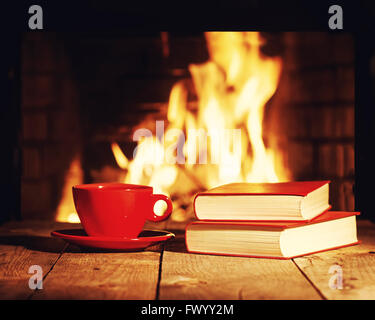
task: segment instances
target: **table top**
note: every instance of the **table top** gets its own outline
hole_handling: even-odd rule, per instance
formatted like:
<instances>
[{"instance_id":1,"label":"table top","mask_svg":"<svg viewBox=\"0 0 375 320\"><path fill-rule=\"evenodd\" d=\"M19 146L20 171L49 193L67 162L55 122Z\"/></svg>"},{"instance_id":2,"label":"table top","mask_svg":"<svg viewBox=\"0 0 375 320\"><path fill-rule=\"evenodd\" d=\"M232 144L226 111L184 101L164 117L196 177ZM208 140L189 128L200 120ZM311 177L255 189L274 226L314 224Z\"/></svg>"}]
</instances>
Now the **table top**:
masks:
<instances>
[{"instance_id":1,"label":"table top","mask_svg":"<svg viewBox=\"0 0 375 320\"><path fill-rule=\"evenodd\" d=\"M95 252L69 244L61 239L51 237L50 232L57 229L80 228L80 225L41 221L8 222L0 227L0 299L152 299L168 300L185 299L191 300L202 299L235 300L272 299L375 299L375 224L365 220L358 220L358 237L362 244L288 260L267 259L193 254L187 253L184 241L183 224L168 222L150 226L176 233L176 238L165 243L153 246L139 252ZM39 265L43 271L43 285L41 289L29 289L29 279L33 274L28 271L31 265ZM342 288L331 280L338 275L339 270L342 277Z\"/></svg>"}]
</instances>

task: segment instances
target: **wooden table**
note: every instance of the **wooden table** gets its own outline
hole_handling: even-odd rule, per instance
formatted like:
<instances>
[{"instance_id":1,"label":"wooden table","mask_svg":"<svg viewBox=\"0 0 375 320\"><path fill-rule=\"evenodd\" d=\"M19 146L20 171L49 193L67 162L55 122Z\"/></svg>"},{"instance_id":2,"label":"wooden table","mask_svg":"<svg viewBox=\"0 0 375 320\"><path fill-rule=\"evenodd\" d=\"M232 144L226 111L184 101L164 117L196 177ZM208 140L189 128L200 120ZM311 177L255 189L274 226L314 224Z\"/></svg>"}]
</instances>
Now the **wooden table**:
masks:
<instances>
[{"instance_id":1,"label":"wooden table","mask_svg":"<svg viewBox=\"0 0 375 320\"><path fill-rule=\"evenodd\" d=\"M375 225L368 221L358 221L360 245L340 249L289 260L264 259L191 254L187 253L184 242L184 236L181 225L170 223L161 226L175 233L177 237L163 245L151 247L144 251L127 253L89 252L56 238L50 236L51 231L57 229L72 228L72 224L64 224L52 222L26 221L22 222L10 222L0 227L0 299L173 299L222 299L226 300L249 299L375 299ZM43 289L31 290L27 284L31 276L28 272L31 265L41 265L43 272ZM329 281L335 275L328 272L333 265L342 267L343 288L330 288Z\"/></svg>"}]
</instances>

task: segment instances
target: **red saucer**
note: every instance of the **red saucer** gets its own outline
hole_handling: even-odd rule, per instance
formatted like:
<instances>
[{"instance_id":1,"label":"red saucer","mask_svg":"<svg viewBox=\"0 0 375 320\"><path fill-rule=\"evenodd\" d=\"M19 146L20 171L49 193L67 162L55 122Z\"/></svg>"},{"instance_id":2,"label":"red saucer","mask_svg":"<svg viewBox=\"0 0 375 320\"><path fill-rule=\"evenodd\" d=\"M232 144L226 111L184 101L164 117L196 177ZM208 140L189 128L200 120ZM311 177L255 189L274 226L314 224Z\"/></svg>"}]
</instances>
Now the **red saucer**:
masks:
<instances>
[{"instance_id":1,"label":"red saucer","mask_svg":"<svg viewBox=\"0 0 375 320\"><path fill-rule=\"evenodd\" d=\"M95 237L88 236L83 229L69 229L65 230L56 230L50 233L52 236L61 238L70 243L83 247L126 251L139 250L144 249L155 244L166 241L175 236L173 233L165 231L143 230L137 238L128 239L124 238Z\"/></svg>"}]
</instances>

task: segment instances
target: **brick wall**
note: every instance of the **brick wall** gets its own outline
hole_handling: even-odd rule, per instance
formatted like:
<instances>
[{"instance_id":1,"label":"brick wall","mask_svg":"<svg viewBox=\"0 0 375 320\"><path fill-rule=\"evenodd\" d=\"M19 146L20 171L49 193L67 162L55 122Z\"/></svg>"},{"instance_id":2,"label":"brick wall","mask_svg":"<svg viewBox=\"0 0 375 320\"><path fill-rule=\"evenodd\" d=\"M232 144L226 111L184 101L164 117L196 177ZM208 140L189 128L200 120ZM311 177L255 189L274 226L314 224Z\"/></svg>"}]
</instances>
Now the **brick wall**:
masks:
<instances>
[{"instance_id":1,"label":"brick wall","mask_svg":"<svg viewBox=\"0 0 375 320\"><path fill-rule=\"evenodd\" d=\"M313 33L284 33L284 69L279 88L272 105L279 109L276 117L281 121L277 129L285 155L285 162L296 180L327 179L332 181L330 192L331 204L335 210L354 210L353 186L354 182L354 79L355 75L354 64L354 45L352 35L343 33L338 34L317 32Z\"/></svg>"},{"instance_id":2,"label":"brick wall","mask_svg":"<svg viewBox=\"0 0 375 320\"><path fill-rule=\"evenodd\" d=\"M48 219L52 217L60 197L64 176L73 155L77 152L80 139L80 134L77 119L77 97L69 66L69 62L64 53L64 48L60 39L54 33L41 33L33 32L24 34L22 44L21 89L21 115L22 131L21 136L22 162L21 193L21 210L23 218Z\"/></svg>"}]
</instances>

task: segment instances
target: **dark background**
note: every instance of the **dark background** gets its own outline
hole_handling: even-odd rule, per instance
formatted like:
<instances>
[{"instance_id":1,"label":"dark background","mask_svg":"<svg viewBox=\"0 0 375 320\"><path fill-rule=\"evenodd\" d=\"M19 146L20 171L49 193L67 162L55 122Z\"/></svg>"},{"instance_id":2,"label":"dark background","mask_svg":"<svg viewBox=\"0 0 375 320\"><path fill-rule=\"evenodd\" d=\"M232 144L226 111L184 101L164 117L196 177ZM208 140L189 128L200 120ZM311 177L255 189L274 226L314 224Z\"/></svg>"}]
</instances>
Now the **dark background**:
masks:
<instances>
[{"instance_id":1,"label":"dark background","mask_svg":"<svg viewBox=\"0 0 375 320\"><path fill-rule=\"evenodd\" d=\"M183 3L167 1L161 2L152 2L138 1L132 4L108 1L52 2L41 1L9 3L4 10L4 17L1 22L3 34L2 57L0 65L0 81L2 96L1 106L2 174L1 185L2 209L0 215L0 223L10 219L20 219L20 187L21 157L18 143L20 128L19 110L20 106L20 42L23 31L28 31L28 7L33 4L39 4L43 7L44 31L95 32L99 33L108 32L143 32L173 30L180 33L188 33L205 30L251 30L274 31L328 31L328 9L330 4L342 5L344 16L344 31L354 33L356 48L356 91L355 114L356 135L355 142L355 184L354 188L357 210L362 212L362 217L375 221L375 206L372 199L372 183L375 179L375 154L373 150L375 134L374 77L374 51L374 27L375 5L371 1L353 2L346 1L318 2L308 3L297 1L282 2L254 1L219 1L197 2L191 1Z\"/></svg>"}]
</instances>

